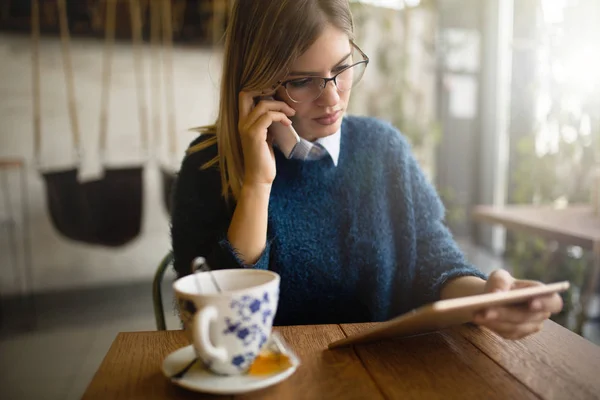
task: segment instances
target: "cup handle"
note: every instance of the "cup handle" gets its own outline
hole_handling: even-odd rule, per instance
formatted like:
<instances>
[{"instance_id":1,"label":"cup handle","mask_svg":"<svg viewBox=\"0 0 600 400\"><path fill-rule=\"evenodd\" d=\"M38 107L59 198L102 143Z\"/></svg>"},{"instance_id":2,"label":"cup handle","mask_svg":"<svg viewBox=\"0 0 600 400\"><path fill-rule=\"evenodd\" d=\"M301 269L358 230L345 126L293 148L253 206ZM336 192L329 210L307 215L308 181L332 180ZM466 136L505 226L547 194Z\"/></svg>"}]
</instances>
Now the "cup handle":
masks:
<instances>
[{"instance_id":1,"label":"cup handle","mask_svg":"<svg viewBox=\"0 0 600 400\"><path fill-rule=\"evenodd\" d=\"M224 362L227 360L227 351L221 347L215 347L210 341L209 327L211 322L215 320L217 316L217 309L213 306L206 306L197 312L194 317L194 321L193 338L201 357L210 360Z\"/></svg>"}]
</instances>

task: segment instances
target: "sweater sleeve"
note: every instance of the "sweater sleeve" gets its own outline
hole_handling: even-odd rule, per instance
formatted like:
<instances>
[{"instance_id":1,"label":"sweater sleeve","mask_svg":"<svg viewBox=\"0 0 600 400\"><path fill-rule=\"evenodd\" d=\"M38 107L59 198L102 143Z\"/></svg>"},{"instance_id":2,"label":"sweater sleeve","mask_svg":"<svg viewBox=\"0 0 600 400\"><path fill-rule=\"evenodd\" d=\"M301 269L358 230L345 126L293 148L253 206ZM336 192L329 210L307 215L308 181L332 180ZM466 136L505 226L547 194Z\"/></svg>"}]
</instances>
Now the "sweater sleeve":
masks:
<instances>
[{"instance_id":1,"label":"sweater sleeve","mask_svg":"<svg viewBox=\"0 0 600 400\"><path fill-rule=\"evenodd\" d=\"M422 171L412 154L408 151L408 175L410 179L410 199L414 213L414 224L416 232L416 269L414 279L413 293L417 304L422 305L439 300L442 287L451 279L463 276L475 276L487 279L486 275L468 263L448 229L444 223L445 209L436 191Z\"/></svg>"},{"instance_id":2,"label":"sweater sleeve","mask_svg":"<svg viewBox=\"0 0 600 400\"><path fill-rule=\"evenodd\" d=\"M174 267L179 277L191 273L191 263L196 257L201 256L205 258L211 269L249 268L268 269L271 240L267 241L266 247L262 254L254 265L245 265L241 260L239 254L227 239L227 232L231 219L233 205L228 206L221 194L221 187L220 174L217 168L201 169L202 165L216 155L216 149L212 147L186 156L183 161L172 192L171 229L172 246L174 255ZM199 139L191 144L193 145L198 143L203 139Z\"/></svg>"}]
</instances>

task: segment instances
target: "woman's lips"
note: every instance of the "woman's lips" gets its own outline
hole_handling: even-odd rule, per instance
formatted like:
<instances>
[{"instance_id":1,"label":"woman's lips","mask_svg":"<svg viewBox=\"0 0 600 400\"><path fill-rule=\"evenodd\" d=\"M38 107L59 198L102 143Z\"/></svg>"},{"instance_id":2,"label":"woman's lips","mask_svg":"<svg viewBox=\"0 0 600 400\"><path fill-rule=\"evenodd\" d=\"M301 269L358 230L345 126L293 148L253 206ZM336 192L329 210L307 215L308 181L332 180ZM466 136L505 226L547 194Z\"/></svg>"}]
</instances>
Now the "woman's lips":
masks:
<instances>
[{"instance_id":1,"label":"woman's lips","mask_svg":"<svg viewBox=\"0 0 600 400\"><path fill-rule=\"evenodd\" d=\"M316 122L322 125L331 125L335 123L339 118L341 114L341 109L340 111L333 112L335 113L325 115L325 116L314 119Z\"/></svg>"}]
</instances>

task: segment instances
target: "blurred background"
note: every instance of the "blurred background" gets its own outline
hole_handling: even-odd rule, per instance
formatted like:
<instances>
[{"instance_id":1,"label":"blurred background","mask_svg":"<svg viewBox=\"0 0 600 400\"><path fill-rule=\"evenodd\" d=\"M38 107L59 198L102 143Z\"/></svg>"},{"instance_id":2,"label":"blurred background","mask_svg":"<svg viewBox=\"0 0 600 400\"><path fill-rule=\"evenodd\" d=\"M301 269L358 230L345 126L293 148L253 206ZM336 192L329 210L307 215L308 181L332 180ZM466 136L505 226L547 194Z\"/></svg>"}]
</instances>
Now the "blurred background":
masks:
<instances>
[{"instance_id":1,"label":"blurred background","mask_svg":"<svg viewBox=\"0 0 600 400\"><path fill-rule=\"evenodd\" d=\"M151 285L158 267L170 248L168 204L170 188L187 145L195 136L188 129L212 122L216 115L223 37L230 5L226 0L0 0L0 398L80 398L118 331L157 330ZM364 78L354 90L349 111L355 114L377 116L393 123L410 139L419 162L437 188L447 208L447 223L470 261L486 272L505 267L518 277L546 281L570 280L573 288L564 295L565 309L555 321L600 345L600 215L600 1L594 0L351 0L358 44L371 59ZM172 301L173 272L168 268L159 282L168 329L179 328Z\"/></svg>"}]
</instances>

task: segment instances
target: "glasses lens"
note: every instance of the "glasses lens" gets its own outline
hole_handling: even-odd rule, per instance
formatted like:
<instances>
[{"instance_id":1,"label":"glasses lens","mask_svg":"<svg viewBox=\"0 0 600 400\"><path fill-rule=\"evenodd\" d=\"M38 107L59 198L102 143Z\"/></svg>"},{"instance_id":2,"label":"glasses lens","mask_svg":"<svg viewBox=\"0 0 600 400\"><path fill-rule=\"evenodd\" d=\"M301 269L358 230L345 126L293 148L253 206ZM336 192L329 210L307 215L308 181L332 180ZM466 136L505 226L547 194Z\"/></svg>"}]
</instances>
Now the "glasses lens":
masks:
<instances>
[{"instance_id":1,"label":"glasses lens","mask_svg":"<svg viewBox=\"0 0 600 400\"><path fill-rule=\"evenodd\" d=\"M299 78L301 79L292 80L288 82L286 86L286 90L288 95L293 101L298 102L302 102L311 101L318 97L322 90L320 86L321 82L321 78Z\"/></svg>"},{"instance_id":2,"label":"glasses lens","mask_svg":"<svg viewBox=\"0 0 600 400\"><path fill-rule=\"evenodd\" d=\"M336 80L337 86L340 91L346 91L352 89L353 85L359 82L364 74L366 67L366 63L361 62L343 71L337 76Z\"/></svg>"},{"instance_id":3,"label":"glasses lens","mask_svg":"<svg viewBox=\"0 0 600 400\"><path fill-rule=\"evenodd\" d=\"M290 99L297 103L313 101L319 97L323 90L323 79L307 77L288 81L285 88ZM348 59L348 64L357 63L347 68L337 75L336 80L336 86L339 91L348 91L357 83L362 79L367 65L367 61L355 47L352 53L352 57Z\"/></svg>"}]
</instances>

